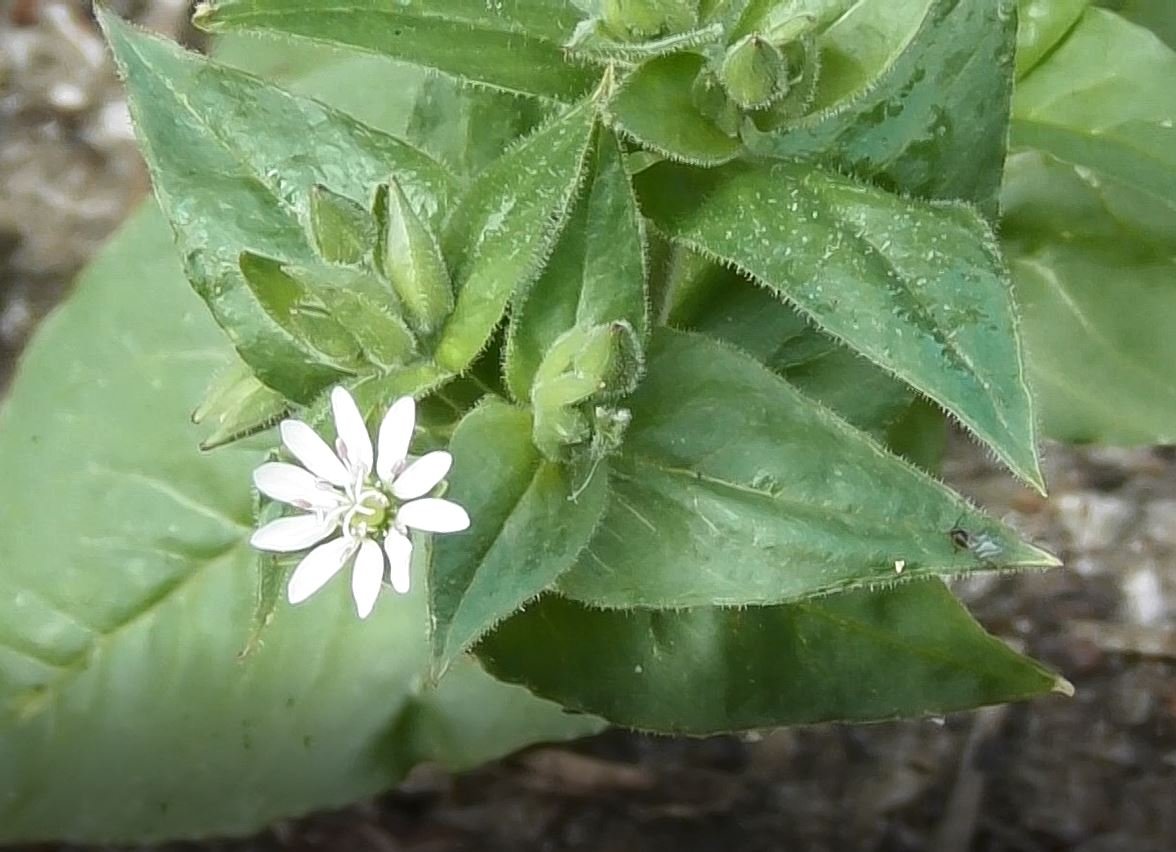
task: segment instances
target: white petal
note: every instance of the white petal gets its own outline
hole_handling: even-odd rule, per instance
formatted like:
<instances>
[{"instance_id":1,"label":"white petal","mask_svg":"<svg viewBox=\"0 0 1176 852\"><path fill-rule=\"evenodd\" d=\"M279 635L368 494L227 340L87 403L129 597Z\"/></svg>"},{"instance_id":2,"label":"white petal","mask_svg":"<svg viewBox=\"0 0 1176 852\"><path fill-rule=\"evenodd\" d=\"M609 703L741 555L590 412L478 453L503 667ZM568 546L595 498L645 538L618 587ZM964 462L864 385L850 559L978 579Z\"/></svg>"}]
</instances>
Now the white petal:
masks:
<instances>
[{"instance_id":1,"label":"white petal","mask_svg":"<svg viewBox=\"0 0 1176 852\"><path fill-rule=\"evenodd\" d=\"M432 498L425 498L406 503L399 508L396 517L396 523L401 526L414 528L422 531L440 533L458 532L467 529L471 522L465 510L457 504L447 500Z\"/></svg>"},{"instance_id":2,"label":"white petal","mask_svg":"<svg viewBox=\"0 0 1176 852\"><path fill-rule=\"evenodd\" d=\"M410 588L412 543L408 537L395 530L390 530L384 541L384 548L389 560L389 577L393 590L400 594L407 594Z\"/></svg>"},{"instance_id":3,"label":"white petal","mask_svg":"<svg viewBox=\"0 0 1176 852\"><path fill-rule=\"evenodd\" d=\"M270 522L253 533L250 542L253 547L261 550L273 552L296 552L312 546L328 536L338 525L337 520L324 518L314 514L308 514L280 518Z\"/></svg>"},{"instance_id":4,"label":"white petal","mask_svg":"<svg viewBox=\"0 0 1176 852\"><path fill-rule=\"evenodd\" d=\"M365 619L371 614L382 586L385 561L383 552L378 544L370 539L364 539L359 550L352 573L352 592L359 618Z\"/></svg>"},{"instance_id":5,"label":"white petal","mask_svg":"<svg viewBox=\"0 0 1176 852\"><path fill-rule=\"evenodd\" d=\"M336 574L342 569L355 550L355 540L341 536L316 548L304 557L295 569L288 584L288 599L291 604L301 603L320 589Z\"/></svg>"},{"instance_id":6,"label":"white petal","mask_svg":"<svg viewBox=\"0 0 1176 852\"><path fill-rule=\"evenodd\" d=\"M452 455L445 451L434 451L427 454L409 465L395 480L392 486L392 495L401 500L410 500L427 494L443 480L452 465Z\"/></svg>"},{"instance_id":7,"label":"white petal","mask_svg":"<svg viewBox=\"0 0 1176 852\"><path fill-rule=\"evenodd\" d=\"M253 472L253 481L260 492L275 500L306 509L317 508L330 509L339 505L342 495L325 485L312 474L303 468L292 464L271 462L263 464Z\"/></svg>"},{"instance_id":8,"label":"white petal","mask_svg":"<svg viewBox=\"0 0 1176 852\"><path fill-rule=\"evenodd\" d=\"M384 416L379 429L376 473L383 482L390 482L400 470L407 456L415 426L415 402L411 396L404 396L395 401Z\"/></svg>"},{"instance_id":9,"label":"white petal","mask_svg":"<svg viewBox=\"0 0 1176 852\"><path fill-rule=\"evenodd\" d=\"M352 479L348 474L346 468L326 442L306 424L297 420L286 420L281 423L280 431L283 442L289 451L312 473L321 479L340 487L348 487Z\"/></svg>"},{"instance_id":10,"label":"white petal","mask_svg":"<svg viewBox=\"0 0 1176 852\"><path fill-rule=\"evenodd\" d=\"M331 394L331 403L340 446L339 455L351 470L360 465L370 472L373 468L373 451L371 439L363 418L351 394L344 387L335 387Z\"/></svg>"}]
</instances>

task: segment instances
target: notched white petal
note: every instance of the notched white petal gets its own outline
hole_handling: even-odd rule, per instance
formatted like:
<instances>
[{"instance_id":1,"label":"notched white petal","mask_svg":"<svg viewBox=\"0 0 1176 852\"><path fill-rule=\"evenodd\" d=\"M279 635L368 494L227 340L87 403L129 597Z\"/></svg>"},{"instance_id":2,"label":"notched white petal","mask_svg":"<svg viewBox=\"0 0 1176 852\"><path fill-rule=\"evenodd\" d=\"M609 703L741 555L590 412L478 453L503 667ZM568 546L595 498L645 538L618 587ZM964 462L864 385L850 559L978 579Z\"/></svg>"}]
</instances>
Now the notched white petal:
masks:
<instances>
[{"instance_id":1,"label":"notched white petal","mask_svg":"<svg viewBox=\"0 0 1176 852\"><path fill-rule=\"evenodd\" d=\"M424 498L406 503L397 512L396 521L398 525L428 532L441 533L459 532L468 528L470 524L469 516L461 506L448 500L433 498Z\"/></svg>"},{"instance_id":2,"label":"notched white petal","mask_svg":"<svg viewBox=\"0 0 1176 852\"><path fill-rule=\"evenodd\" d=\"M341 570L355 551L356 544L354 540L341 536L317 547L304 557L295 569L289 581L287 592L288 599L291 604L297 604L303 602L320 589L336 574Z\"/></svg>"},{"instance_id":3,"label":"notched white petal","mask_svg":"<svg viewBox=\"0 0 1176 852\"><path fill-rule=\"evenodd\" d=\"M346 468L328 444L306 423L296 420L284 420L279 427L283 443L291 453L314 475L336 486L347 487L351 479Z\"/></svg>"},{"instance_id":4,"label":"notched white petal","mask_svg":"<svg viewBox=\"0 0 1176 852\"><path fill-rule=\"evenodd\" d=\"M325 485L312 474L303 468L296 465L277 462L264 463L253 471L253 482L261 493L275 500L306 509L316 508L330 509L339 505L342 495Z\"/></svg>"},{"instance_id":5,"label":"notched white petal","mask_svg":"<svg viewBox=\"0 0 1176 852\"><path fill-rule=\"evenodd\" d=\"M399 500L411 500L423 496L433 490L445 477L452 465L452 455L445 451L434 451L427 454L409 465L395 480L391 488L393 495Z\"/></svg>"},{"instance_id":6,"label":"notched white petal","mask_svg":"<svg viewBox=\"0 0 1176 852\"><path fill-rule=\"evenodd\" d=\"M321 541L334 531L338 524L337 520L325 518L314 514L308 514L280 518L268 523L254 532L249 543L256 549L272 552L296 552L307 548Z\"/></svg>"},{"instance_id":7,"label":"notched white petal","mask_svg":"<svg viewBox=\"0 0 1176 852\"><path fill-rule=\"evenodd\" d=\"M335 387L331 393L331 404L337 433L341 447L340 455L352 470L361 465L369 472L373 470L373 451L371 439L363 418L351 394L344 387Z\"/></svg>"},{"instance_id":8,"label":"notched white petal","mask_svg":"<svg viewBox=\"0 0 1176 852\"><path fill-rule=\"evenodd\" d=\"M352 573L352 592L359 618L366 619L373 610L382 585L385 562L384 553L378 544L370 539L365 539L360 546Z\"/></svg>"},{"instance_id":9,"label":"notched white petal","mask_svg":"<svg viewBox=\"0 0 1176 852\"><path fill-rule=\"evenodd\" d=\"M384 550L387 555L389 564L389 580L394 591L400 594L406 594L410 591L411 579L411 566L412 544L409 538L396 530L390 530L384 541Z\"/></svg>"},{"instance_id":10,"label":"notched white petal","mask_svg":"<svg viewBox=\"0 0 1176 852\"><path fill-rule=\"evenodd\" d=\"M391 482L404 465L415 428L416 412L414 399L409 395L398 399L392 404L381 422L378 433L377 476L385 483Z\"/></svg>"}]
</instances>

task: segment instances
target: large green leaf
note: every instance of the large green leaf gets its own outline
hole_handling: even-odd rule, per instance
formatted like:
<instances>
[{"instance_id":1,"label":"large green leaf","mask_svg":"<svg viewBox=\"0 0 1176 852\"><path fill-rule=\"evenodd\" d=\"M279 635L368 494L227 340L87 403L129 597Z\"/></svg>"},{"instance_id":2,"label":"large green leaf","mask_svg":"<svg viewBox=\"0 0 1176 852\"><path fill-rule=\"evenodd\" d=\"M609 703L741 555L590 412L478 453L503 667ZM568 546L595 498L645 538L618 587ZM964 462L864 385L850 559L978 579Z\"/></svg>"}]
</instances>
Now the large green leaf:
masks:
<instances>
[{"instance_id":1,"label":"large green leaf","mask_svg":"<svg viewBox=\"0 0 1176 852\"><path fill-rule=\"evenodd\" d=\"M576 566L559 580L560 594L596 606L674 608L712 605L774 604L850 588L996 568L1057 565L1055 558L1019 541L1013 532L980 513L944 486L893 455L750 358L701 336L666 331L654 338L645 379L631 401L633 419L621 454L612 461L610 507L600 528ZM967 530L976 547L962 549L950 533L956 527Z\"/></svg>"},{"instance_id":2,"label":"large green leaf","mask_svg":"<svg viewBox=\"0 0 1176 852\"><path fill-rule=\"evenodd\" d=\"M1102 9L1089 9L1064 41L1018 85L1014 103L1012 142L1015 147L1041 150L1084 171L1091 180L1109 181L1139 197L1149 205L1141 219L1155 217L1176 223L1176 53L1153 34Z\"/></svg>"},{"instance_id":3,"label":"large green leaf","mask_svg":"<svg viewBox=\"0 0 1176 852\"><path fill-rule=\"evenodd\" d=\"M546 597L502 625L484 640L477 653L492 673L566 705L634 728L695 734L832 720L861 721L939 713L1029 697L1052 690L1071 692L1068 684L984 633L939 581L929 580L886 590L850 592L790 605L741 609L704 608L674 612L598 611L558 597Z\"/></svg>"},{"instance_id":4,"label":"large green leaf","mask_svg":"<svg viewBox=\"0 0 1176 852\"><path fill-rule=\"evenodd\" d=\"M251 523L249 472L262 454L243 448L202 455L187 417L212 371L232 361L226 342L186 285L163 220L149 210L123 232L81 282L75 298L49 320L30 348L0 419L0 466L5 471L0 537L0 842L62 838L104 843L251 832L273 820L350 801L393 784L414 762L434 758L459 768L536 740L593 730L592 720L569 718L468 666L456 666L435 693L421 689L427 658L423 575L409 598L386 595L369 621L357 622L342 579L308 605L280 612L256 654L237 662L249 630L256 581L254 556L245 543Z\"/></svg>"},{"instance_id":5,"label":"large green leaf","mask_svg":"<svg viewBox=\"0 0 1176 852\"><path fill-rule=\"evenodd\" d=\"M531 415L504 402L488 402L468 414L455 431L450 447L454 457L454 471L449 480L449 496L467 509L473 522L469 531L460 535L439 537L433 546L434 553L429 576L434 666L438 673L486 631L550 587L572 564L589 540L603 512L607 493L606 473L600 469L586 487L576 488L564 466L544 460L531 443Z\"/></svg>"},{"instance_id":6,"label":"large green leaf","mask_svg":"<svg viewBox=\"0 0 1176 852\"><path fill-rule=\"evenodd\" d=\"M1070 33L1020 84L1015 101L1014 140L1024 147L1038 150L1010 158L1003 202L1006 212L1002 235L1025 314L1024 328L1030 377L1040 399L1045 432L1056 439L1130 444L1164 442L1176 439L1176 388L1164 366L1174 357L1171 329L1176 313L1176 265L1176 130L1176 54L1152 34L1101 9L1089 9Z\"/></svg>"},{"instance_id":7,"label":"large green leaf","mask_svg":"<svg viewBox=\"0 0 1176 852\"><path fill-rule=\"evenodd\" d=\"M375 185L393 171L423 212L435 218L444 213L451 189L444 170L421 152L314 101L298 98L238 71L222 68L169 42L141 33L105 12L101 18L127 86L133 114L161 204L172 223L188 275L246 361L266 384L301 402L343 374L307 342L296 337L260 305L242 277L238 259L244 249L288 262L314 263L315 257L304 230L311 188L318 182L345 196L366 202ZM321 155L307 158L307 147L314 147Z\"/></svg>"},{"instance_id":8,"label":"large green leaf","mask_svg":"<svg viewBox=\"0 0 1176 852\"><path fill-rule=\"evenodd\" d=\"M1028 371L1040 405L1045 433L1057 440L1127 444L1176 442L1176 386L1169 365L1176 361L1176 337L1171 333L1176 317L1176 260L1170 247L1144 240L1129 218L1123 216L1111 186L1082 176L1066 165L1036 152L1012 156L1005 198L1006 216L1004 238L1024 316Z\"/></svg>"},{"instance_id":9,"label":"large green leaf","mask_svg":"<svg viewBox=\"0 0 1176 852\"><path fill-rule=\"evenodd\" d=\"M558 116L493 162L478 178L456 208L446 226L445 255L454 274L457 291L456 307L441 335L436 355L439 364L455 372L463 371L484 347L501 319L512 296L523 293L539 273L562 228L573 201L590 150L596 124L596 99L588 99Z\"/></svg>"},{"instance_id":10,"label":"large green leaf","mask_svg":"<svg viewBox=\"0 0 1176 852\"><path fill-rule=\"evenodd\" d=\"M570 0L428 0L215 0L202 6L194 18L198 25L213 32L238 31L275 32L380 54L439 71L462 80L483 84L511 92L572 101L587 90L600 71L567 62L562 46L583 15Z\"/></svg>"},{"instance_id":11,"label":"large green leaf","mask_svg":"<svg viewBox=\"0 0 1176 852\"><path fill-rule=\"evenodd\" d=\"M791 302L827 332L944 406L985 441L1014 472L1041 489L1043 484L1036 454L1035 424L1024 377L1016 317L1008 277L990 229L970 207L903 198L798 164L737 167L701 174L662 164L640 174L638 183L644 211L670 238L741 269Z\"/></svg>"},{"instance_id":12,"label":"large green leaf","mask_svg":"<svg viewBox=\"0 0 1176 852\"><path fill-rule=\"evenodd\" d=\"M857 4L821 37L823 65L816 112L769 134L744 134L748 147L754 154L789 159L813 159L896 190L921 197L972 200L994 216L1005 150L1016 38L1016 0L927 0L897 4L887 0L870 0ZM909 38L898 27L910 24Z\"/></svg>"},{"instance_id":13,"label":"large green leaf","mask_svg":"<svg viewBox=\"0 0 1176 852\"><path fill-rule=\"evenodd\" d=\"M625 320L643 340L648 331L644 223L637 205L618 141L610 131L599 134L589 187L578 202L543 273L512 316L504 373L508 388L517 400L527 401L536 372L546 352L561 335L576 325L587 327Z\"/></svg>"},{"instance_id":14,"label":"large green leaf","mask_svg":"<svg viewBox=\"0 0 1176 852\"><path fill-rule=\"evenodd\" d=\"M1170 46L1176 49L1176 6L1168 0L1099 0L1099 5L1109 8L1126 18L1150 29Z\"/></svg>"}]
</instances>

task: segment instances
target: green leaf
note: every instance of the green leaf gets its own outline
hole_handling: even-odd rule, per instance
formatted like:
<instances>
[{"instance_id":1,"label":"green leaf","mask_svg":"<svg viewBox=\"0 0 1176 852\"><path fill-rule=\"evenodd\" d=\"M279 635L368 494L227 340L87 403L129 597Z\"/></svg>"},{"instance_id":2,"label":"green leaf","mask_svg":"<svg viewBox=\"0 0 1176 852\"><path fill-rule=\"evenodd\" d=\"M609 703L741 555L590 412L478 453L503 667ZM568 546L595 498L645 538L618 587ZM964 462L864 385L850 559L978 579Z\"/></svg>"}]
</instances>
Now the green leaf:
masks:
<instances>
[{"instance_id":1,"label":"green leaf","mask_svg":"<svg viewBox=\"0 0 1176 852\"><path fill-rule=\"evenodd\" d=\"M1152 34L1101 9L1089 9L1070 33L1020 84L1015 101L1014 141L1036 151L1010 158L1004 198L1006 217L1002 233L1022 304L1030 377L1040 398L1045 433L1059 440L1129 444L1163 442L1176 438L1176 388L1164 366L1174 353L1169 319L1176 310L1173 257L1176 240L1176 54Z\"/></svg>"},{"instance_id":2,"label":"green leaf","mask_svg":"<svg viewBox=\"0 0 1176 852\"><path fill-rule=\"evenodd\" d=\"M589 189L578 201L541 277L530 290L520 308L512 313L504 373L508 387L517 400L528 401L535 373L546 352L563 333L576 326L586 328L625 320L643 341L648 335L644 225L624 164L618 141L611 132L603 132L599 136Z\"/></svg>"},{"instance_id":3,"label":"green leaf","mask_svg":"<svg viewBox=\"0 0 1176 852\"><path fill-rule=\"evenodd\" d=\"M441 335L436 352L437 363L456 373L465 369L487 343L513 295L524 293L532 281L538 276L562 228L584 170L596 124L595 99L588 99L557 117L500 157L480 175L450 217L443 242L444 254L452 269L457 292L455 309Z\"/></svg>"},{"instance_id":4,"label":"green leaf","mask_svg":"<svg viewBox=\"0 0 1176 852\"><path fill-rule=\"evenodd\" d=\"M712 274L714 291L696 320L688 323L690 327L737 347L782 376L805 395L830 408L849 423L884 441L890 429L908 410L916 396L912 389L818 330L799 313L766 289L752 284L732 271L717 267Z\"/></svg>"},{"instance_id":5,"label":"green leaf","mask_svg":"<svg viewBox=\"0 0 1176 852\"><path fill-rule=\"evenodd\" d=\"M1042 490L1031 401L1025 382L1014 306L1007 274L989 228L973 210L964 206L905 199L799 164L727 169L702 175L662 164L637 176L643 211L672 239L739 268L791 302L824 330L944 406L987 443L1015 473Z\"/></svg>"},{"instance_id":6,"label":"green leaf","mask_svg":"<svg viewBox=\"0 0 1176 852\"><path fill-rule=\"evenodd\" d=\"M366 198L392 168L421 209L434 218L445 212L452 189L443 169L420 152L314 101L295 97L245 74L220 67L169 42L144 34L105 12L99 14L126 83L132 111L160 202L172 223L189 278L228 333L243 358L265 384L303 403L341 374L266 314L246 285L237 262L243 250L289 262L309 264L318 261L303 224L308 220L311 188L320 183L349 198ZM322 156L306 157L311 148Z\"/></svg>"},{"instance_id":7,"label":"green leaf","mask_svg":"<svg viewBox=\"0 0 1176 852\"><path fill-rule=\"evenodd\" d=\"M1092 180L1108 181L1145 199L1153 209L1140 218L1157 218L1176 223L1176 53L1151 33L1101 9L1089 9L1057 50L1019 83L1014 104L1012 142L1015 147L1041 150L1088 173Z\"/></svg>"},{"instance_id":8,"label":"green leaf","mask_svg":"<svg viewBox=\"0 0 1176 852\"><path fill-rule=\"evenodd\" d=\"M697 166L716 166L734 159L743 150L739 139L725 132L700 111L694 97L694 81L705 65L705 58L689 52L671 54L648 61L626 77L606 108L608 122L626 136L667 157Z\"/></svg>"},{"instance_id":9,"label":"green leaf","mask_svg":"<svg viewBox=\"0 0 1176 852\"><path fill-rule=\"evenodd\" d=\"M501 402L487 402L466 416L454 433L450 447L455 460L447 495L468 510L473 524L467 533L436 538L429 578L430 608L432 616L434 672L438 674L486 631L550 587L561 573L570 567L591 536L603 512L607 493L606 476L603 470L575 494L564 466L543 460L531 444L531 417L527 412Z\"/></svg>"},{"instance_id":10,"label":"green leaf","mask_svg":"<svg viewBox=\"0 0 1176 852\"><path fill-rule=\"evenodd\" d=\"M678 327L689 327L733 345L778 373L805 395L826 406L855 427L867 432L894 452L930 471L938 470L947 434L943 414L932 404L916 397L914 390L818 330L799 313L764 288L751 286L747 279L682 248L680 252L693 258L695 291L685 302L680 302L670 323Z\"/></svg>"},{"instance_id":11,"label":"green leaf","mask_svg":"<svg viewBox=\"0 0 1176 852\"><path fill-rule=\"evenodd\" d=\"M646 377L630 402L633 417L621 455L612 461L610 507L600 529L574 569L559 579L560 594L595 606L612 608L774 604L850 588L1000 568L1056 566L1057 560L1020 540L999 522L985 517L944 486L897 458L750 358L701 336L667 331L654 338ZM950 533L956 527L966 530L975 546L961 549Z\"/></svg>"},{"instance_id":12,"label":"green leaf","mask_svg":"<svg viewBox=\"0 0 1176 852\"><path fill-rule=\"evenodd\" d=\"M646 730L693 734L826 721L865 721L933 714L1028 698L1052 690L1072 694L1071 685L984 633L939 581L929 580L886 590L850 592L790 605L741 609L702 608L682 611L598 611L558 597L546 597L503 624L480 644L477 654L492 674L577 710L596 713L617 724Z\"/></svg>"},{"instance_id":13,"label":"green leaf","mask_svg":"<svg viewBox=\"0 0 1176 852\"><path fill-rule=\"evenodd\" d=\"M1176 362L1176 341L1170 324L1176 313L1176 264L1170 244L1153 244L1143 238L1123 209L1112 184L1082 177L1069 166L1034 152L1010 157L1004 236L1022 310L1029 373L1042 414L1044 432L1053 439L1082 443L1144 444L1176 442L1176 386L1169 365Z\"/></svg>"},{"instance_id":14,"label":"green leaf","mask_svg":"<svg viewBox=\"0 0 1176 852\"><path fill-rule=\"evenodd\" d=\"M448 166L456 175L469 176L478 174L502 154L512 141L532 132L548 114L550 104L532 99L519 98L496 90L465 86L449 78L430 74L412 108L406 136Z\"/></svg>"},{"instance_id":15,"label":"green leaf","mask_svg":"<svg viewBox=\"0 0 1176 852\"><path fill-rule=\"evenodd\" d=\"M1100 0L1099 5L1112 9L1120 15L1133 22L1150 29L1171 47L1176 48L1176 7L1168 0Z\"/></svg>"},{"instance_id":16,"label":"green leaf","mask_svg":"<svg viewBox=\"0 0 1176 852\"><path fill-rule=\"evenodd\" d=\"M597 729L592 719L569 717L518 689L498 684L473 666L456 665L436 692L421 689L427 658L423 575L409 598L386 595L369 621L357 622L343 577L305 606L280 611L257 653L238 663L254 611L255 560L245 541L251 526L250 470L263 456L247 449L200 454L187 415L211 371L230 364L235 356L187 286L162 217L148 210L123 231L32 342L0 416L0 466L4 471L4 510L0 520L0 828L0 843L60 840L105 844L252 833L273 821L367 797L398 781L412 764L434 757L457 769L539 739L560 738ZM45 494L46 483L68 483L51 489L51 505L26 495Z\"/></svg>"},{"instance_id":17,"label":"green leaf","mask_svg":"<svg viewBox=\"0 0 1176 852\"><path fill-rule=\"evenodd\" d=\"M379 54L433 69L465 81L482 84L515 93L570 101L585 93L599 76L600 70L566 62L563 47L582 15L571 0L504 0L490 4L477 0L344 0L214 0L200 7L193 21L210 32L274 32Z\"/></svg>"},{"instance_id":18,"label":"green leaf","mask_svg":"<svg viewBox=\"0 0 1176 852\"><path fill-rule=\"evenodd\" d=\"M1018 20L1016 70L1018 79L1031 71L1068 32L1090 4L1090 0L1018 0Z\"/></svg>"},{"instance_id":19,"label":"green leaf","mask_svg":"<svg viewBox=\"0 0 1176 852\"><path fill-rule=\"evenodd\" d=\"M897 5L889 0L860 2L821 37L822 67L815 112L805 118L763 135L745 127L744 140L753 154L784 159L811 159L890 189L925 198L969 200L994 216L1005 152L1016 37L1016 0L925 0Z\"/></svg>"}]
</instances>

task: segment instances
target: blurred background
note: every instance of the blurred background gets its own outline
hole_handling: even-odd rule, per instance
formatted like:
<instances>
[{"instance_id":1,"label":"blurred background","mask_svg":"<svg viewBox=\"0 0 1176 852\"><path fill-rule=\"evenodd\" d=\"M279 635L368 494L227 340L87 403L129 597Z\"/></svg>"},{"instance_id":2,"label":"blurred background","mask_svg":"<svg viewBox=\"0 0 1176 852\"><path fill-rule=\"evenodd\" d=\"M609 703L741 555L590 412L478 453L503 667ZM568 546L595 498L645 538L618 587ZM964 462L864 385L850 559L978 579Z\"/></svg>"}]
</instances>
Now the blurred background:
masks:
<instances>
[{"instance_id":1,"label":"blurred background","mask_svg":"<svg viewBox=\"0 0 1176 852\"><path fill-rule=\"evenodd\" d=\"M1159 852L1176 849L1176 453L1170 448L1121 450L1045 447L1048 501L1021 487L965 438L955 435L943 474L954 486L1065 559L1066 569L1043 574L977 578L955 588L988 629L1061 671L1076 685L1076 695L922 721L859 727L830 725L738 737L679 740L610 732L566 748L536 748L457 778L422 766L398 789L347 810L280 824L252 839L166 847L190 850L337 849L448 852L452 850L855 850ZM119 86L85 0L0 0L0 397L19 364L20 350L42 317L68 293L76 274L149 189ZM116 12L200 50L207 45L189 26L187 0L107 0Z\"/></svg>"}]
</instances>

